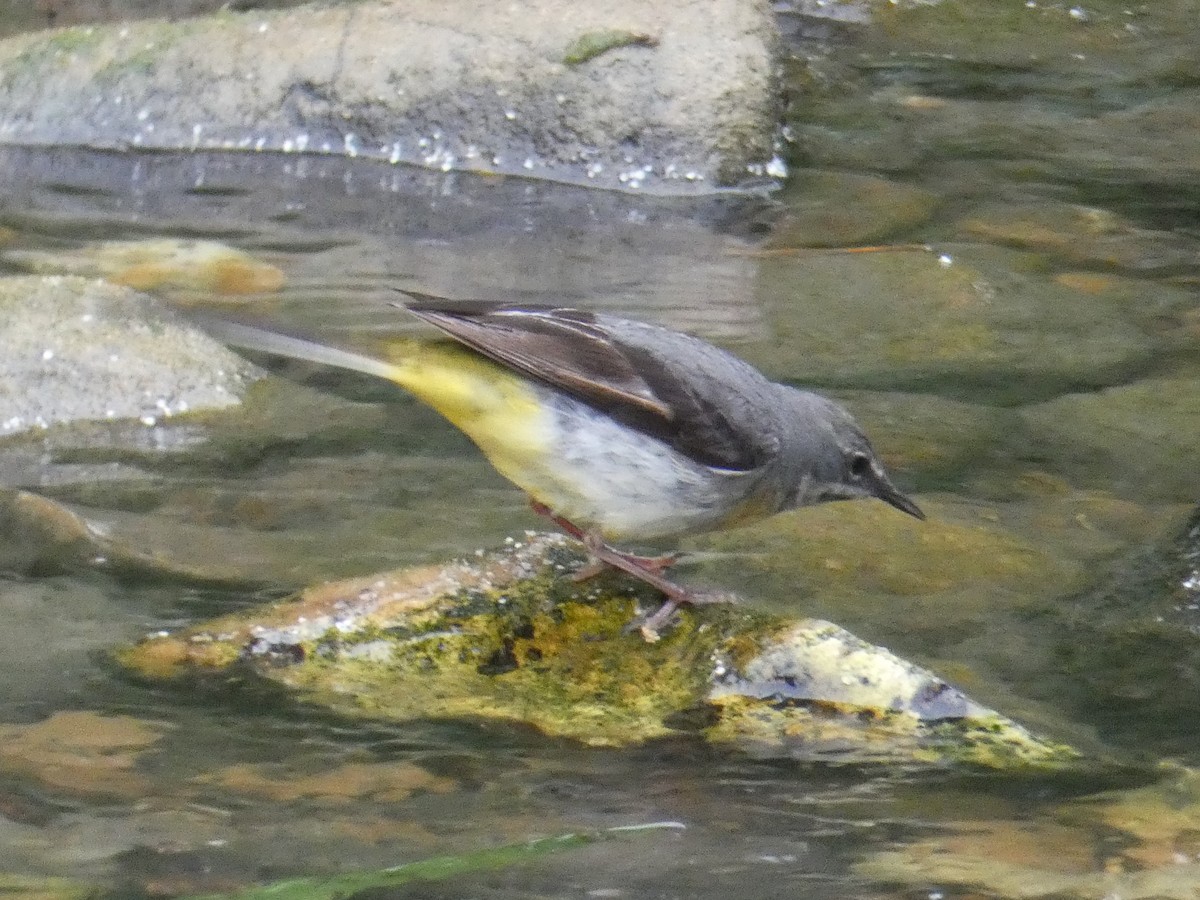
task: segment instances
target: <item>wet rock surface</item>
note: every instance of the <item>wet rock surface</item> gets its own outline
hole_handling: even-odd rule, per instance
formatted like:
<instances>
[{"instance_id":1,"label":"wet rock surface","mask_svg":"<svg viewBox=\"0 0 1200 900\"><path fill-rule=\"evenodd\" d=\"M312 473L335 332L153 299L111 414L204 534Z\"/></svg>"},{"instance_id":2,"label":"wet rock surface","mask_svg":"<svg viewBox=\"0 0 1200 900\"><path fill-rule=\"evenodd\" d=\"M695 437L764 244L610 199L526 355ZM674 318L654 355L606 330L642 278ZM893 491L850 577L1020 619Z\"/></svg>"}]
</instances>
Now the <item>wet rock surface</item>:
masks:
<instances>
[{"instance_id":1,"label":"wet rock surface","mask_svg":"<svg viewBox=\"0 0 1200 900\"><path fill-rule=\"evenodd\" d=\"M873 851L855 866L860 875L890 883L922 887L932 882L962 890L1004 897L1097 899L1116 896L1140 900L1192 900L1200 873L1196 837L1200 816L1200 775L1194 770L1169 767L1157 783L1123 791L1110 791L1057 805L1049 813L1032 820L1012 808L994 809L992 818L961 821L941 834L910 842L900 849Z\"/></svg>"},{"instance_id":2,"label":"wet rock surface","mask_svg":"<svg viewBox=\"0 0 1200 900\"><path fill-rule=\"evenodd\" d=\"M360 155L440 169L512 174L616 188L690 192L737 184L764 175L772 159L777 117L774 52L777 34L767 3L745 0L713 4L682 0L665 3L623 2L602 7L561 0L516 5L374 1L231 13L180 21L83 26L11 37L0 44L0 142L20 144L287 151Z\"/></svg>"},{"instance_id":3,"label":"wet rock surface","mask_svg":"<svg viewBox=\"0 0 1200 900\"><path fill-rule=\"evenodd\" d=\"M284 275L278 268L223 243L214 241L166 239L122 241L100 241L80 248L75 252L63 247L55 251L14 249L3 253L5 263L40 274L65 274L104 279L109 282L142 291L161 289L184 289L227 296L278 291L284 284Z\"/></svg>"},{"instance_id":4,"label":"wet rock surface","mask_svg":"<svg viewBox=\"0 0 1200 900\"><path fill-rule=\"evenodd\" d=\"M1106 470L1103 487L1118 494L1186 502L1195 496L1196 480L1197 435L1200 431L1200 379L1186 373L1179 377L1149 378L1095 392L1071 394L1026 409L1021 413L1039 447L1052 459L1091 458Z\"/></svg>"}]
</instances>

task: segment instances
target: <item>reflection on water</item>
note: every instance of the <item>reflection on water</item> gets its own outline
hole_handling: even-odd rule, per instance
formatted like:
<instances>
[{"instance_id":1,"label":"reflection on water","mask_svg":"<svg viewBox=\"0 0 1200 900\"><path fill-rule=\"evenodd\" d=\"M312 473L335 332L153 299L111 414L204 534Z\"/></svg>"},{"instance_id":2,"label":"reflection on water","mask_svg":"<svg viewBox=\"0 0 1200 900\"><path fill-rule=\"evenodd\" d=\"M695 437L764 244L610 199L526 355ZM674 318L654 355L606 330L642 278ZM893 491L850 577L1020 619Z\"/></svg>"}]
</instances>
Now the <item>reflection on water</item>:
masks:
<instances>
[{"instance_id":1,"label":"reflection on water","mask_svg":"<svg viewBox=\"0 0 1200 900\"><path fill-rule=\"evenodd\" d=\"M396 314L387 305L389 287L409 287L456 297L497 297L622 309L729 340L760 333L750 289L756 266L744 253L744 233L760 227L757 217L772 210L767 198L734 196L695 200L666 200L511 179L485 178L329 157L181 154L140 157L60 151L0 150L1 221L69 258L85 241L144 238L164 233L233 243L269 263L286 263L287 287L264 305L305 326L356 331L396 327ZM182 289L174 300L211 300L212 292ZM7 253L11 266L21 259L20 245Z\"/></svg>"},{"instance_id":2,"label":"reflection on water","mask_svg":"<svg viewBox=\"0 0 1200 900\"><path fill-rule=\"evenodd\" d=\"M1192 70L1170 51L1195 39L1193 22L1102 7L1082 21L1067 10L1034 9L1046 52L1031 56L1027 21L991 18L987 40L933 8L888 13L891 32L855 32L855 47L823 46L792 74L808 79L794 124L798 175L781 196L668 201L323 158L115 155L0 149L0 271L73 271L133 283L182 308L214 308L365 347L413 327L389 304L391 287L602 308L668 323L731 346L779 377L841 393L934 520L918 540L845 510L802 511L762 528L693 540L692 579L739 588L757 604L824 615L930 665L977 697L1053 735L1084 745L1196 761L1190 697L1197 668L1183 562L1196 543L1145 552L1181 525L1194 501L1200 386L1200 237L1182 212L1198 189ZM1061 895L1096 896L1091 873L1193 865L1185 812L1157 837L1128 809L1152 796L1131 791L1097 821L1075 796L1130 784L965 777L729 759L681 737L629 752L578 748L509 726L439 722L398 730L347 723L243 683L215 693L127 683L102 657L105 648L319 580L467 553L538 524L518 497L448 425L387 386L289 365L237 414L198 425L165 420L148 429L89 428L0 445L5 486L40 490L103 523L111 540L159 555L160 576L100 574L84 562L8 546L0 588L0 874L55 875L170 895L295 875L378 867L587 829L674 820L688 828L609 843L386 896L849 896L892 882L928 891L946 876L889 847L987 857L968 836L998 848L993 869L973 861L969 882L1005 896L1053 871ZM1120 831L1130 846L1092 844L1102 827ZM864 242L905 248L867 254L843 251ZM149 262L129 249L165 240Z\"/></svg>"}]
</instances>

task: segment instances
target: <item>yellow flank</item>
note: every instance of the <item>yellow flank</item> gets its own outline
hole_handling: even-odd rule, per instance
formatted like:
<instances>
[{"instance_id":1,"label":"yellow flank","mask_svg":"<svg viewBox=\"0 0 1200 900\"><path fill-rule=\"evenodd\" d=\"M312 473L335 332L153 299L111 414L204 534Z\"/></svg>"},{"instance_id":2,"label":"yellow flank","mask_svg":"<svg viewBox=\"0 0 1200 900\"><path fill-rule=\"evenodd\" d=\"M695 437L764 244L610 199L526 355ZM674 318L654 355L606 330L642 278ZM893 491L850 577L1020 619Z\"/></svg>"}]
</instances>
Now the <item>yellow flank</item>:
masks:
<instances>
[{"instance_id":1,"label":"yellow flank","mask_svg":"<svg viewBox=\"0 0 1200 900\"><path fill-rule=\"evenodd\" d=\"M433 408L468 436L502 475L522 487L529 485L531 470L536 470L549 452L550 431L536 394L526 379L459 344L446 342L402 341L388 345L389 378Z\"/></svg>"}]
</instances>

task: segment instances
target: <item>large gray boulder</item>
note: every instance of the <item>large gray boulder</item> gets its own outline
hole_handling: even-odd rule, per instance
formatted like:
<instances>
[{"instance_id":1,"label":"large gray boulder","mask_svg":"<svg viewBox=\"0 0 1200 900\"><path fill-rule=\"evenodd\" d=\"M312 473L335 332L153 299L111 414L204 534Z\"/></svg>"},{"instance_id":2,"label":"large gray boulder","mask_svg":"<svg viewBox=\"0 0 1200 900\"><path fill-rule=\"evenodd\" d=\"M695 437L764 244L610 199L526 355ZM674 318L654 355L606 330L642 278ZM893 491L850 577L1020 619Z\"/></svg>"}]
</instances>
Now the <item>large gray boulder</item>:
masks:
<instances>
[{"instance_id":1,"label":"large gray boulder","mask_svg":"<svg viewBox=\"0 0 1200 900\"><path fill-rule=\"evenodd\" d=\"M775 24L766 0L627 0L599 5L567 0L482 4L466 0L432 4L414 0L372 0L247 13L225 13L178 22L144 21L106 26L79 26L16 36L0 42L0 142L29 145L267 150L361 155L443 169L503 173L611 187L687 192L734 184L771 172L776 121Z\"/></svg>"}]
</instances>

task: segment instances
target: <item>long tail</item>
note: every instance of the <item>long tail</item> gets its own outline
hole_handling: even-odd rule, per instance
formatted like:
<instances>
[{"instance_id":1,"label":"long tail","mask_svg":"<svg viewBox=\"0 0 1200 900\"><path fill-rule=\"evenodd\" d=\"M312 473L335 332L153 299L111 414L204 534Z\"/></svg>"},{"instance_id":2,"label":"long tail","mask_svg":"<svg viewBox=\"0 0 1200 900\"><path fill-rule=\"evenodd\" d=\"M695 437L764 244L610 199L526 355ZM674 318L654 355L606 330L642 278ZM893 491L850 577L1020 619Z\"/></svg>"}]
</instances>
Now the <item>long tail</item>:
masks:
<instances>
[{"instance_id":1,"label":"long tail","mask_svg":"<svg viewBox=\"0 0 1200 900\"><path fill-rule=\"evenodd\" d=\"M221 342L242 348L351 370L393 381L397 381L398 369L396 365L367 355L227 320L207 317L199 321L202 329Z\"/></svg>"}]
</instances>

